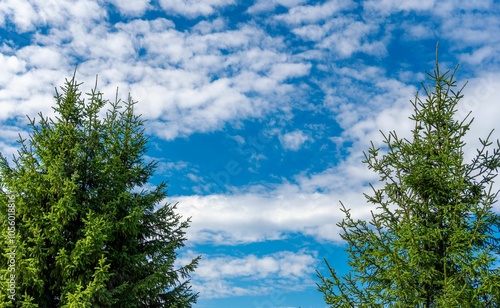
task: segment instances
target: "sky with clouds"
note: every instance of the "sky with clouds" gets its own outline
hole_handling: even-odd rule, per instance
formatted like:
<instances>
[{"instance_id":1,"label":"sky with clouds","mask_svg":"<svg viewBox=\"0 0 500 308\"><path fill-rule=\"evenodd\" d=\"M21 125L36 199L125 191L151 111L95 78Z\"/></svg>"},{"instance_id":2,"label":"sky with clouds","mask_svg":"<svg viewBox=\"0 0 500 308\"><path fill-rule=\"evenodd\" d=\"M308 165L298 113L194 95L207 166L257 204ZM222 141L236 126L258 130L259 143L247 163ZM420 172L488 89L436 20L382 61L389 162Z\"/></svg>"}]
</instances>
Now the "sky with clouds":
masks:
<instances>
[{"instance_id":1,"label":"sky with clouds","mask_svg":"<svg viewBox=\"0 0 500 308\"><path fill-rule=\"evenodd\" d=\"M2 0L0 7L0 151L7 156L16 153L18 134L27 136L26 116L51 115L54 91L78 66L77 79L83 82L82 91L92 89L98 74L98 87L111 101L119 88L119 97L126 98L129 92L138 103L136 110L147 120L146 130L151 139L146 159L160 162L151 187L166 179L169 184L169 202L178 202L178 210L185 217L192 217L186 249L179 252L179 263L185 262L194 256L203 255L200 264L192 279L193 287L200 295L197 307L325 307L321 294L316 291L316 270L325 271L324 257L341 272L346 271L346 259L336 223L342 218L339 200L358 218L367 218L371 209L363 197L371 182L376 186L378 180L361 162L371 142L381 146L381 132L396 130L400 136L408 135L412 126L408 118L412 111L411 102L426 77L425 71L434 69L435 47L439 40L441 68L452 69L460 62L457 79L462 83L468 81L464 98L458 108L457 117L464 117L470 110L476 119L467 138L470 154L480 138L497 126L500 113L500 2L492 0L459 1L455 0L364 0L248 0Z\"/></svg>"}]
</instances>

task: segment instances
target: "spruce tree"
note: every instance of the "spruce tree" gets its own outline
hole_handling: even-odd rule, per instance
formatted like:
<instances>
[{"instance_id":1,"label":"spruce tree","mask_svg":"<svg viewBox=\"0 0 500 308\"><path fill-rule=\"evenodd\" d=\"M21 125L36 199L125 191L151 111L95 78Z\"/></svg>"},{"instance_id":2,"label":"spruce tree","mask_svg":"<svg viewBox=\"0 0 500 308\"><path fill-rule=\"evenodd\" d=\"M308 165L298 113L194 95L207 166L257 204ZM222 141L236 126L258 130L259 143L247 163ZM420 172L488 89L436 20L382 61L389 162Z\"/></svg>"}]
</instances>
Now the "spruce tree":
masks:
<instances>
[{"instance_id":1,"label":"spruce tree","mask_svg":"<svg viewBox=\"0 0 500 308\"><path fill-rule=\"evenodd\" d=\"M429 84L422 84L427 97L422 101L417 93L413 102L414 112L410 118L414 123L411 140L399 137L394 131L384 135L384 147L378 148L372 144L365 156L364 164L379 175L384 188L376 189L372 186L373 193L364 197L376 207L369 221L354 219L349 210L342 204L341 210L346 216L338 225L342 230L341 235L346 242L351 272L340 277L325 259L329 272L327 277L318 272L320 280L318 287L328 305L338 307L500 307L499 232L500 218L492 209L498 193L492 187L500 162L500 143L490 141L491 134L483 140L473 159L468 163L464 157L464 138L474 119L457 117L457 105L462 98L463 87L458 88L454 77L458 66L452 71L440 72L436 55L436 66L434 72L428 74Z\"/></svg>"},{"instance_id":2,"label":"spruce tree","mask_svg":"<svg viewBox=\"0 0 500 308\"><path fill-rule=\"evenodd\" d=\"M148 140L144 133L144 120L134 113L135 102L129 97L127 101L108 101L94 88L90 93L82 94L79 89L80 85L73 76L55 95L55 117L44 117L40 112L38 121L30 119L30 138L19 140L20 149L11 166L3 155L0 161L1 188L0 201L0 240L4 251L0 257L2 282L0 290L0 300L3 307L191 307L198 296L191 291L189 277L196 267L198 258L183 266L175 264L177 250L185 245L185 230L190 223L176 213L176 206L162 203L167 194L165 182L152 189L143 188L156 169L156 162L146 162L144 157ZM14 231L8 229L12 224L9 210L15 212ZM15 274L14 283L10 283L11 273ZM15 294L9 289L15 285Z\"/></svg>"}]
</instances>

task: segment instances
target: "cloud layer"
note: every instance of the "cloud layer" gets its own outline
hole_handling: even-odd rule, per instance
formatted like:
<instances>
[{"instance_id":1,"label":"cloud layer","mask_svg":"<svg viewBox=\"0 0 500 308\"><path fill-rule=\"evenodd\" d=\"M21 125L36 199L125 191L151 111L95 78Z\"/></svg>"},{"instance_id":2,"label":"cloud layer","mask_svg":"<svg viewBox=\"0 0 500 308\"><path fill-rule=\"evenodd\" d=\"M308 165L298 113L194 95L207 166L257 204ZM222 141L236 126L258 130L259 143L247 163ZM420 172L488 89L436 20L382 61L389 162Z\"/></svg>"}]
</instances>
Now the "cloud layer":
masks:
<instances>
[{"instance_id":1,"label":"cloud layer","mask_svg":"<svg viewBox=\"0 0 500 308\"><path fill-rule=\"evenodd\" d=\"M289 291L291 289L300 290L306 287L310 282L310 275L315 272L315 267L318 263L315 253L303 251L296 252L284 251L259 257L253 254L242 257L231 257L227 256L202 258L193 278L196 282L193 289L207 298L218 298L232 296L239 296L258 295L285 290ZM233 282L236 280L248 280L251 286L247 288L240 287ZM189 251L179 262L187 262L196 255L193 251Z\"/></svg>"},{"instance_id":2,"label":"cloud layer","mask_svg":"<svg viewBox=\"0 0 500 308\"><path fill-rule=\"evenodd\" d=\"M336 223L341 219L339 199L359 218L367 218L371 210L363 196L378 180L361 162L370 141L382 146L380 131L397 130L401 137L409 136L412 125L408 119L413 109L409 103L425 79L424 70L433 68L435 42L440 41L442 68L452 69L457 61L462 63L459 80L470 79L456 117L463 117L470 111L477 118L467 139L467 157L473 155L478 136L486 136L500 118L500 36L499 5L493 0L461 2L455 0L437 1L405 1L377 0L357 1L259 0L249 3L231 0L134 1L114 0L107 1L5 0L0 3L0 68L0 151L7 156L15 154L17 134L26 135L26 115L52 115L54 87L62 84L78 64L77 78L85 83L82 90L89 91L98 75L99 89L112 100L118 86L121 98L130 93L138 102L137 111L147 118L146 131L164 143L225 130L242 130L229 138L238 144L252 165L250 172L261 173L261 163L277 158L283 160L292 155L313 156L312 151L324 151L323 161L289 176L276 174L273 182L255 181L236 186L229 181L198 172L199 167L184 159L175 162L161 157L158 172L166 176L183 173L193 186L192 194L169 197L167 201L178 202L180 214L193 219L188 234L191 251L184 258L196 253L196 245L231 246L286 238L297 233L322 241L341 243ZM302 250L243 256L208 256L199 266L196 289L210 298L271 293L270 283L292 291L294 286L282 282L308 283L317 252ZM273 124L263 128L253 137L267 140L262 149L247 151L253 140L243 133L248 122ZM238 178L243 167L231 159L224 163L224 177ZM250 281L245 288L235 283L236 278ZM216 192L215 186L223 186L225 193Z\"/></svg>"}]
</instances>

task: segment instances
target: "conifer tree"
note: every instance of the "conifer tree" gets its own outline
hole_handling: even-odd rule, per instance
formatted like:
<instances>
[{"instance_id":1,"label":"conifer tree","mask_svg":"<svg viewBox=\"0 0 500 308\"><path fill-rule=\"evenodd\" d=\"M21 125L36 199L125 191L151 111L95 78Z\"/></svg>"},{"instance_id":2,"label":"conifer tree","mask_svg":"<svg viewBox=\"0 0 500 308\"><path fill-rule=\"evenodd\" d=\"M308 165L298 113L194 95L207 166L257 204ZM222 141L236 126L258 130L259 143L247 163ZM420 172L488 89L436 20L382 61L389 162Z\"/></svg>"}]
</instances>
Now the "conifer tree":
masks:
<instances>
[{"instance_id":1,"label":"conifer tree","mask_svg":"<svg viewBox=\"0 0 500 308\"><path fill-rule=\"evenodd\" d=\"M39 120L30 119L30 137L19 141L20 149L11 166L3 155L0 161L1 188L0 201L0 243L4 250L0 257L2 280L0 291L0 300L3 307L191 307L198 296L191 291L189 277L196 267L198 258L185 265L175 264L177 250L185 245L185 230L190 223L177 214L175 205L161 203L167 194L165 182L150 190L143 189L156 169L156 162L146 162L144 156L148 139L144 134L144 121L134 113L135 102L129 97L127 101L108 102L95 88L84 96L74 76L55 94L55 117L48 118L39 113ZM15 232L8 233L10 218L7 214L12 207L15 214ZM15 291L10 290L9 279L14 271ZM15 263L14 269L9 263Z\"/></svg>"},{"instance_id":2,"label":"conifer tree","mask_svg":"<svg viewBox=\"0 0 500 308\"><path fill-rule=\"evenodd\" d=\"M377 206L369 221L354 219L343 204L341 210L346 216L338 225L342 230L341 236L346 241L351 271L340 277L325 259L329 272L327 277L318 272L320 280L318 287L328 305L337 307L500 307L499 233L500 217L492 209L498 193L491 188L500 163L500 143L490 141L491 134L483 141L474 158L468 163L464 157L464 138L472 122L471 118L459 119L456 115L463 87L458 88L454 77L457 70L441 72L436 57L436 67L433 73L427 73L431 84L423 85L427 97L422 101L417 94L413 104L414 112L410 119L415 123L411 140L399 137L395 131L384 135L384 147L376 148L373 144L365 155L364 163L380 176L383 187L366 196L368 202Z\"/></svg>"}]
</instances>

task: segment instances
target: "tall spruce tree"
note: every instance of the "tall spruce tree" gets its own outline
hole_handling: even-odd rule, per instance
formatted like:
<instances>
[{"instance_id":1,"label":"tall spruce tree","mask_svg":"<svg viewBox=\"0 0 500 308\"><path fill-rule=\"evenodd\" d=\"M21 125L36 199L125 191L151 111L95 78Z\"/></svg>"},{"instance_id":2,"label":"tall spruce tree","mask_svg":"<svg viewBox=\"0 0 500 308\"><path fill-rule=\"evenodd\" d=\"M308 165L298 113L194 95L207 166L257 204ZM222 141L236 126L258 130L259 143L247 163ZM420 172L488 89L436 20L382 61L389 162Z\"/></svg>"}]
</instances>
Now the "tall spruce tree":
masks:
<instances>
[{"instance_id":1,"label":"tall spruce tree","mask_svg":"<svg viewBox=\"0 0 500 308\"><path fill-rule=\"evenodd\" d=\"M380 175L380 179L385 185L380 189L373 188L373 194L364 196L377 207L369 221L354 219L343 204L341 210L346 216L338 225L342 230L341 236L346 242L351 272L340 277L325 259L329 272L327 277L318 272L320 280L318 287L328 305L332 307L500 307L499 232L500 218L492 209L498 193L491 188L500 163L499 141L494 144L490 140L491 133L482 143L474 158L469 163L464 160L464 137L473 120L467 117L461 120L456 116L457 106L462 97L463 87L458 89L454 77L456 70L440 72L436 55L436 67L432 74L428 74L431 84L423 85L427 98L423 102L418 95L413 102L414 112L410 118L415 124L412 134L412 140L401 138L394 132L384 135L384 146L382 150L372 146L365 155L364 163L373 171Z\"/></svg>"},{"instance_id":2,"label":"tall spruce tree","mask_svg":"<svg viewBox=\"0 0 500 308\"><path fill-rule=\"evenodd\" d=\"M142 188L153 174L157 162L144 162L147 140L143 130L144 121L134 113L135 102L130 98L126 101L109 102L95 89L83 96L74 76L56 93L55 118L45 118L40 113L38 122L30 118L30 139L20 141L20 149L11 167L5 157L1 156L0 167L1 176L0 217L1 246L5 248L0 258L2 278L0 293L1 306L8 307L191 307L198 296L191 291L189 277L196 267L198 258L183 266L174 265L177 250L185 244L185 232L190 220L184 220L177 214L175 205L160 205L167 193L165 182L150 190ZM13 224L6 213L15 212L15 232L7 232ZM9 284L13 272L14 284ZM13 250L16 258L12 262Z\"/></svg>"}]
</instances>

